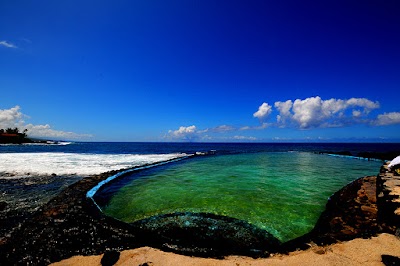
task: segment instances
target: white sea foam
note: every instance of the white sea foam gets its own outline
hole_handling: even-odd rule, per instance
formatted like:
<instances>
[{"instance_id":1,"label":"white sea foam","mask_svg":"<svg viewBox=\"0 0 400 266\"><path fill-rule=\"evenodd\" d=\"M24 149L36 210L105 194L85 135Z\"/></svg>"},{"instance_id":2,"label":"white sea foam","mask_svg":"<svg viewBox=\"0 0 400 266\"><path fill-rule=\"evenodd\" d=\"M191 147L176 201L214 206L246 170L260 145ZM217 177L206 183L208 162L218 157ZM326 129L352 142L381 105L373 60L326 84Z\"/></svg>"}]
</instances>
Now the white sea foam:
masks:
<instances>
[{"instance_id":1,"label":"white sea foam","mask_svg":"<svg viewBox=\"0 0 400 266\"><path fill-rule=\"evenodd\" d=\"M15 144L11 143L7 144L0 144L0 146L36 146L63 146L72 144L74 142L58 141L49 141L45 142L29 143Z\"/></svg>"},{"instance_id":2,"label":"white sea foam","mask_svg":"<svg viewBox=\"0 0 400 266\"><path fill-rule=\"evenodd\" d=\"M17 177L29 175L49 175L53 174L62 175L80 175L84 176L102 173L108 171L128 168L169 160L186 156L186 154L134 154L93 154L71 153L0 153L0 178L3 178L12 176Z\"/></svg>"}]
</instances>

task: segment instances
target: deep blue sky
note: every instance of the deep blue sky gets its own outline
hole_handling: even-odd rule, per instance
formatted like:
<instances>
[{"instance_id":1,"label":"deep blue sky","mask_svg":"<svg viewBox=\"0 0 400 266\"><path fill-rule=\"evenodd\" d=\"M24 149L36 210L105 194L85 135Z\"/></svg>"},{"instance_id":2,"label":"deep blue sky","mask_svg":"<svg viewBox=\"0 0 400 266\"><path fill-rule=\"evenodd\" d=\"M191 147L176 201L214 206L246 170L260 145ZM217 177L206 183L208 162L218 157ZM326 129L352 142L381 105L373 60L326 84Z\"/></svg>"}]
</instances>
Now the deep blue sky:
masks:
<instances>
[{"instance_id":1,"label":"deep blue sky","mask_svg":"<svg viewBox=\"0 0 400 266\"><path fill-rule=\"evenodd\" d=\"M400 1L118 1L0 1L0 128L14 123L19 126L28 125L32 135L89 140L135 141L312 141L359 140L363 141L400 140L400 107L398 94L400 86ZM286 117L275 103L292 100ZM254 116L264 102L267 107L265 111Z\"/></svg>"}]
</instances>

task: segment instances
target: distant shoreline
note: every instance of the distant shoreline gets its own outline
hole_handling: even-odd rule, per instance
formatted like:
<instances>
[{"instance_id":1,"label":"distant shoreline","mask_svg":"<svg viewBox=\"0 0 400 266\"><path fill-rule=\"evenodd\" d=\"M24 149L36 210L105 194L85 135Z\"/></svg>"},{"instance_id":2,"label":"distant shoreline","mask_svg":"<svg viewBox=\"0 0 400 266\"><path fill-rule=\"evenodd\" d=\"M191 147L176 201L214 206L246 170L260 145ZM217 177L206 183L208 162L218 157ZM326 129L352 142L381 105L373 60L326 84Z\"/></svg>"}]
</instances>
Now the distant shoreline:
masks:
<instances>
[{"instance_id":1,"label":"distant shoreline","mask_svg":"<svg viewBox=\"0 0 400 266\"><path fill-rule=\"evenodd\" d=\"M0 136L0 145L15 145L32 144L51 145L56 145L66 143L72 143L67 141L48 140L44 140L25 138L21 138L13 136L11 137L5 137L1 135Z\"/></svg>"}]
</instances>

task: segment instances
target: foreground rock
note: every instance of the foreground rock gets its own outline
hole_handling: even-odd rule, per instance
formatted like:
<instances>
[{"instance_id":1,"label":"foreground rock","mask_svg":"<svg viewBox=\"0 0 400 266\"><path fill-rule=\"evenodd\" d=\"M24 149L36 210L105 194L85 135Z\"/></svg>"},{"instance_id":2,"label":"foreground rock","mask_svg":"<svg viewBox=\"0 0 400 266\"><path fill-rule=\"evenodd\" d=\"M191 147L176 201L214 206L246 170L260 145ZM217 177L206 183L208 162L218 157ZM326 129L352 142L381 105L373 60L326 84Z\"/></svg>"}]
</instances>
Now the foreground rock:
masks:
<instances>
[{"instance_id":1,"label":"foreground rock","mask_svg":"<svg viewBox=\"0 0 400 266\"><path fill-rule=\"evenodd\" d=\"M10 178L4 175L0 174L0 243L4 241L13 231L17 229L39 209L69 186L82 178L78 176L44 176L37 176L33 177L25 176Z\"/></svg>"},{"instance_id":2,"label":"foreground rock","mask_svg":"<svg viewBox=\"0 0 400 266\"><path fill-rule=\"evenodd\" d=\"M82 254L98 254L106 250L111 247L119 249L138 247L134 245L130 245L134 236L127 228L126 224L117 221L101 215L91 201L87 200L86 196L86 192L100 181L115 173L114 171L106 174L95 176L81 180L69 187L41 208L28 219L25 223L0 245L0 261L6 265L19 264L47 264L73 255Z\"/></svg>"},{"instance_id":3,"label":"foreground rock","mask_svg":"<svg viewBox=\"0 0 400 266\"><path fill-rule=\"evenodd\" d=\"M165 250L168 249L182 254L197 255L208 257L219 257L231 254L239 254L257 257L263 257L268 256L272 252L277 252L281 244L279 240L266 231L258 228L244 221L233 218L207 213L177 213L155 216L130 224L150 240L148 245L161 247Z\"/></svg>"}]
</instances>

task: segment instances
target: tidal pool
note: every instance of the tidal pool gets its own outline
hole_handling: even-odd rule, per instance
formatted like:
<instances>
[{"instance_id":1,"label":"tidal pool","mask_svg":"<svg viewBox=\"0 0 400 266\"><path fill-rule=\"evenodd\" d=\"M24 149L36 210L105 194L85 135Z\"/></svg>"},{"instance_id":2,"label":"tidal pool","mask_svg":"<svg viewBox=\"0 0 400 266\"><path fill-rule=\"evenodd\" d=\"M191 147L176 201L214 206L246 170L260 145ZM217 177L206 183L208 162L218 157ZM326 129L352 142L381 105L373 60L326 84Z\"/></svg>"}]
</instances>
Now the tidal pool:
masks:
<instances>
[{"instance_id":1,"label":"tidal pool","mask_svg":"<svg viewBox=\"0 0 400 266\"><path fill-rule=\"evenodd\" d=\"M126 222L133 222L156 215L182 212L209 213L231 217L245 221L272 234L281 241L285 242L309 232L314 226L318 218L324 209L329 196L350 182L360 177L368 175L376 175L379 171L381 162L331 157L327 155L321 155L303 152L265 152L261 153L249 153L203 157L198 157L130 174L108 185L96 194L100 206L105 214Z\"/></svg>"}]
</instances>

